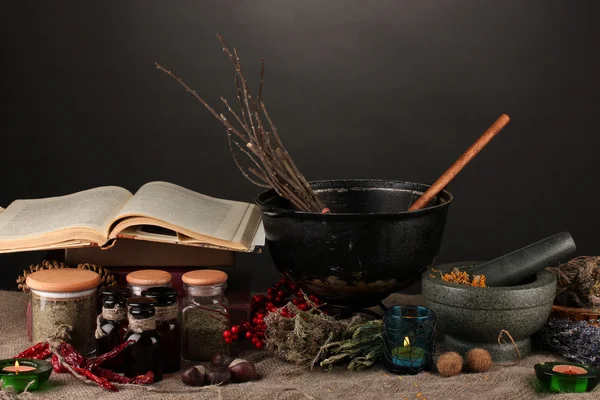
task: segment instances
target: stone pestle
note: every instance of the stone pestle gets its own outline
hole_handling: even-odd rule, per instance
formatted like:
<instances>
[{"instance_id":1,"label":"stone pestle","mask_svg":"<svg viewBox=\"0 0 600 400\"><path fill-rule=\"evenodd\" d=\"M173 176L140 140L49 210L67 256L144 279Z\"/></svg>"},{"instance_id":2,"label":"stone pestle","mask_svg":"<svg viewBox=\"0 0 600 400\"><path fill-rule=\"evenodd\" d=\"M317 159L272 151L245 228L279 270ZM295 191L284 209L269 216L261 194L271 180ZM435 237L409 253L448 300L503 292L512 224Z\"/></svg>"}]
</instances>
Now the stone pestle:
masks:
<instances>
[{"instance_id":1,"label":"stone pestle","mask_svg":"<svg viewBox=\"0 0 600 400\"><path fill-rule=\"evenodd\" d=\"M484 275L486 278L486 285L491 287L504 286L510 286L519 284L527 278L533 276L547 267L557 266L561 263L567 261L572 258L576 249L575 243L569 232L562 232L552 236L472 268L469 272L471 276L476 275Z\"/></svg>"}]
</instances>

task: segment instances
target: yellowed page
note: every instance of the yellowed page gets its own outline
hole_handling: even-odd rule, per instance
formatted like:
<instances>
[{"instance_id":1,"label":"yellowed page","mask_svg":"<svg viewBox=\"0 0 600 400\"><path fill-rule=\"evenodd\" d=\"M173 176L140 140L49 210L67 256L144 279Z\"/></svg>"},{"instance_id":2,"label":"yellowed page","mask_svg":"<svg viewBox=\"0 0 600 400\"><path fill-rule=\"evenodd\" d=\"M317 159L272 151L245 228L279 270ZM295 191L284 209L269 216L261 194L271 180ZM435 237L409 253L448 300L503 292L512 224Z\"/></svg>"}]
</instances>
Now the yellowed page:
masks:
<instances>
[{"instance_id":1,"label":"yellowed page","mask_svg":"<svg viewBox=\"0 0 600 400\"><path fill-rule=\"evenodd\" d=\"M69 240L80 241L91 238L98 239L102 237L106 242L110 223L133 195L125 189L114 186L107 186L87 190L65 196L28 200L17 200L9 205L0 215L0 249L8 249L12 247L23 247L23 242L30 246L38 240L46 246L52 241L51 237L65 241ZM67 232L73 229L72 236Z\"/></svg>"},{"instance_id":2,"label":"yellowed page","mask_svg":"<svg viewBox=\"0 0 600 400\"><path fill-rule=\"evenodd\" d=\"M136 217L151 218L157 220L157 225L167 227L192 238L202 241L208 237L217 239L221 242L232 242L241 238L249 226L250 222L254 224L252 235L256 232L259 222L248 218L247 214L256 206L248 203L213 198L167 182L150 182L140 188L137 192L121 211L118 217L120 221L113 229L109 237L114 238L123 230L142 222L148 222Z\"/></svg>"}]
</instances>

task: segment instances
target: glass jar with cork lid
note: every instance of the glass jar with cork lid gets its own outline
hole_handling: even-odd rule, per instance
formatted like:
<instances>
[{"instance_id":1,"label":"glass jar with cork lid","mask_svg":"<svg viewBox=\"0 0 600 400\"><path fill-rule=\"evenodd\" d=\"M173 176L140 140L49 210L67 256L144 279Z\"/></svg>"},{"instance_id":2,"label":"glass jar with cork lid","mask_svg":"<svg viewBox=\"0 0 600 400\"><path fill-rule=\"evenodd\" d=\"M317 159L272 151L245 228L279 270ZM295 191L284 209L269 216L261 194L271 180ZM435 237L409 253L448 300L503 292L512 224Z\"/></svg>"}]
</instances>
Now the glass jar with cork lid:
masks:
<instances>
[{"instance_id":1,"label":"glass jar with cork lid","mask_svg":"<svg viewBox=\"0 0 600 400\"><path fill-rule=\"evenodd\" d=\"M182 277L183 286L186 293L186 298L182 313L182 358L187 361L204 361L209 360L217 353L229 354L229 348L223 337L223 331L229 327L230 320L227 308L228 302L224 295L227 284L227 273L217 270L197 270L185 273Z\"/></svg>"},{"instance_id":2,"label":"glass jar with cork lid","mask_svg":"<svg viewBox=\"0 0 600 400\"><path fill-rule=\"evenodd\" d=\"M77 351L85 355L92 355L96 349L95 337L97 300L97 288L101 282L100 277L96 272L80 269L64 268L38 271L27 276L26 284L30 288L32 327L32 339L35 343L43 341L56 334L61 325L69 326L70 342Z\"/></svg>"},{"instance_id":3,"label":"glass jar with cork lid","mask_svg":"<svg viewBox=\"0 0 600 400\"><path fill-rule=\"evenodd\" d=\"M129 273L126 277L127 284L130 289L133 296L141 297L143 291L153 287L171 287L172 276L169 272L162 270L157 270L147 269L145 270L140 270Z\"/></svg>"}]
</instances>

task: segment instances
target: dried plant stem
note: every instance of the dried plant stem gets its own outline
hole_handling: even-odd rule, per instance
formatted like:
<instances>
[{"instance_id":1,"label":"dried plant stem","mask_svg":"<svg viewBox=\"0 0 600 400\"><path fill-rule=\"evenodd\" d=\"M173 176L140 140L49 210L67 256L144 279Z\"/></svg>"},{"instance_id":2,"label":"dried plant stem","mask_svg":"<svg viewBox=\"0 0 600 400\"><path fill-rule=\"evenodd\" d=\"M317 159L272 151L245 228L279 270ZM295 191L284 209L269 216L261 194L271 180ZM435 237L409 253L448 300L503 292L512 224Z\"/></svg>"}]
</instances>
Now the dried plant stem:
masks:
<instances>
[{"instance_id":1,"label":"dried plant stem","mask_svg":"<svg viewBox=\"0 0 600 400\"><path fill-rule=\"evenodd\" d=\"M225 323L228 316L229 315L221 311L204 307L200 306L196 304L193 304L194 307L202 310L205 311L220 315L225 318L225 320L222 320L215 316L210 314L206 314L209 316L221 322ZM220 302L221 306L224 306L221 304Z\"/></svg>"},{"instance_id":2,"label":"dried plant stem","mask_svg":"<svg viewBox=\"0 0 600 400\"><path fill-rule=\"evenodd\" d=\"M515 348L518 359L514 362L510 364L506 365L507 366L514 366L519 364L522 358L521 357L520 351L514 339L510 333L506 330L502 329L500 333L497 340L500 345L504 344L505 342L503 335L507 335L509 339Z\"/></svg>"},{"instance_id":3,"label":"dried plant stem","mask_svg":"<svg viewBox=\"0 0 600 400\"><path fill-rule=\"evenodd\" d=\"M261 63L260 84L257 98L253 96L242 70L239 54L234 47L232 52L225 44L221 36L217 35L225 53L229 58L234 68L234 78L239 108L237 112L223 96L221 100L232 117L233 125L225 115L218 112L213 108L181 79L165 68L156 63L156 67L170 76L190 93L218 120L224 125L227 131L229 147L236 165L246 179L259 187L273 188L278 195L287 199L299 210L309 212L324 212L328 210L312 189L306 178L302 175L281 141L279 134L262 100L264 81L264 58ZM244 168L237 158L232 142L238 150L244 154L254 166ZM231 139L231 134L235 135L239 141Z\"/></svg>"}]
</instances>

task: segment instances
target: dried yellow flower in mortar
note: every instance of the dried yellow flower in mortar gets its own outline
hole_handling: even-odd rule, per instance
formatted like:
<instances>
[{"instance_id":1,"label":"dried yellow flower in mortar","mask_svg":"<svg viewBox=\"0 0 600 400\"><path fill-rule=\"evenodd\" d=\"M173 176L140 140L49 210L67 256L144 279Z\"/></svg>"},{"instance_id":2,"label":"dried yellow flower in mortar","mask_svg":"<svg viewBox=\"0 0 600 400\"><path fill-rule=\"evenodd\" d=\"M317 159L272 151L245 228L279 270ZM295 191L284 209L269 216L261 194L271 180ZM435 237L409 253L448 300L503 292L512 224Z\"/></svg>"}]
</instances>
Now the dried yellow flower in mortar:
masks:
<instances>
[{"instance_id":1,"label":"dried yellow flower in mortar","mask_svg":"<svg viewBox=\"0 0 600 400\"><path fill-rule=\"evenodd\" d=\"M464 271L460 271L456 266L451 272L442 275L442 279L445 281L456 283L461 285L477 287L486 287L486 279L484 275L476 275L471 279L468 273Z\"/></svg>"}]
</instances>

